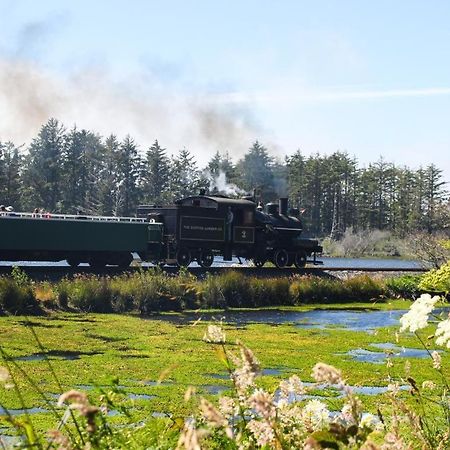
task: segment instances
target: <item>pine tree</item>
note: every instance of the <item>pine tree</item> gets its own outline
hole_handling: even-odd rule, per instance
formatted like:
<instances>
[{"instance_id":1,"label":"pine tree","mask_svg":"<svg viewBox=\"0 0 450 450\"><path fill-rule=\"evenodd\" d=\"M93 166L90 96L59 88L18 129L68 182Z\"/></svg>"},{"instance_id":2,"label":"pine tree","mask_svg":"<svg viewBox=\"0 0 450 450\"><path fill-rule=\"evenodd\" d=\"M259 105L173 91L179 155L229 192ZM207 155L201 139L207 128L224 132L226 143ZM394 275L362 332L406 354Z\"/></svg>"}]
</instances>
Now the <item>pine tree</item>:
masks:
<instances>
[{"instance_id":1,"label":"pine tree","mask_svg":"<svg viewBox=\"0 0 450 450\"><path fill-rule=\"evenodd\" d=\"M118 181L120 195L123 200L119 208L119 214L127 216L133 214L138 203L139 199L139 192L138 185L141 162L138 154L137 147L133 139L129 136L127 136L119 147L117 162L119 183Z\"/></svg>"},{"instance_id":2,"label":"pine tree","mask_svg":"<svg viewBox=\"0 0 450 450\"><path fill-rule=\"evenodd\" d=\"M173 200L184 197L197 194L200 188L201 187L207 187L207 181L201 175L198 169L194 156L186 148L182 148L176 157L172 159L170 179L170 190Z\"/></svg>"},{"instance_id":3,"label":"pine tree","mask_svg":"<svg viewBox=\"0 0 450 450\"><path fill-rule=\"evenodd\" d=\"M62 176L62 156L64 148L65 130L58 120L52 118L42 127L37 137L31 143L25 165L24 179L26 186L26 193L23 198L27 208L42 207L51 211L61 211L61 195L63 179Z\"/></svg>"},{"instance_id":4,"label":"pine tree","mask_svg":"<svg viewBox=\"0 0 450 450\"><path fill-rule=\"evenodd\" d=\"M161 148L157 140L154 143L147 152L142 173L142 180L143 200L145 203L162 205L168 202L170 198L169 188L170 176L170 161L166 154L166 149Z\"/></svg>"},{"instance_id":5,"label":"pine tree","mask_svg":"<svg viewBox=\"0 0 450 450\"><path fill-rule=\"evenodd\" d=\"M101 159L102 163L100 169L98 181L98 194L99 214L108 216L119 215L122 208L123 198L122 200L119 182L120 180L120 175L118 172L118 165L120 144L115 135L109 135L101 149Z\"/></svg>"},{"instance_id":6,"label":"pine tree","mask_svg":"<svg viewBox=\"0 0 450 450\"><path fill-rule=\"evenodd\" d=\"M246 190L247 192L251 192L253 189L257 189L261 194L263 201L270 201L277 197L274 187L274 180L273 167L274 163L273 158L270 157L266 148L257 141L256 140L250 149L238 163L237 168L239 180L239 186Z\"/></svg>"},{"instance_id":7,"label":"pine tree","mask_svg":"<svg viewBox=\"0 0 450 450\"><path fill-rule=\"evenodd\" d=\"M21 157L18 149L11 141L4 144L0 143L0 202L6 205L10 205L17 209L21 209L21 179L20 175L21 165Z\"/></svg>"}]
</instances>

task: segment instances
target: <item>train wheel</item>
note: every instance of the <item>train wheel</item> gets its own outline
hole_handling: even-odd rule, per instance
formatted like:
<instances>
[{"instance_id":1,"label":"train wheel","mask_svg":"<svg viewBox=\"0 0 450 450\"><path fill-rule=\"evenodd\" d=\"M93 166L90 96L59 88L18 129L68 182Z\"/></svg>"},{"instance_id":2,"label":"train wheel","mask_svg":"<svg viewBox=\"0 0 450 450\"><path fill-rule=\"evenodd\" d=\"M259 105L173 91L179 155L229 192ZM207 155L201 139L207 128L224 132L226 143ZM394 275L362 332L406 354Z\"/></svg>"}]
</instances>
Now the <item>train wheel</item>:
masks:
<instances>
[{"instance_id":1,"label":"train wheel","mask_svg":"<svg viewBox=\"0 0 450 450\"><path fill-rule=\"evenodd\" d=\"M69 258L68 257L67 262L72 268L75 268L79 266L80 262L80 261L74 258Z\"/></svg>"},{"instance_id":2,"label":"train wheel","mask_svg":"<svg viewBox=\"0 0 450 450\"><path fill-rule=\"evenodd\" d=\"M211 267L212 264L214 260L214 256L212 252L210 251L202 251L197 261L200 266L206 268Z\"/></svg>"},{"instance_id":3,"label":"train wheel","mask_svg":"<svg viewBox=\"0 0 450 450\"><path fill-rule=\"evenodd\" d=\"M253 265L254 263L255 267L259 268L263 267L266 261L264 259L254 258L253 261Z\"/></svg>"},{"instance_id":4,"label":"train wheel","mask_svg":"<svg viewBox=\"0 0 450 450\"><path fill-rule=\"evenodd\" d=\"M307 260L307 256L305 252L304 251L300 251L296 253L294 263L297 268L304 268L306 265Z\"/></svg>"},{"instance_id":5,"label":"train wheel","mask_svg":"<svg viewBox=\"0 0 450 450\"><path fill-rule=\"evenodd\" d=\"M273 261L277 268L285 268L288 262L288 254L285 249L280 249L275 252Z\"/></svg>"},{"instance_id":6,"label":"train wheel","mask_svg":"<svg viewBox=\"0 0 450 450\"><path fill-rule=\"evenodd\" d=\"M177 252L176 256L176 260L179 267L188 267L192 260L191 254L189 250L185 248L180 248Z\"/></svg>"}]
</instances>

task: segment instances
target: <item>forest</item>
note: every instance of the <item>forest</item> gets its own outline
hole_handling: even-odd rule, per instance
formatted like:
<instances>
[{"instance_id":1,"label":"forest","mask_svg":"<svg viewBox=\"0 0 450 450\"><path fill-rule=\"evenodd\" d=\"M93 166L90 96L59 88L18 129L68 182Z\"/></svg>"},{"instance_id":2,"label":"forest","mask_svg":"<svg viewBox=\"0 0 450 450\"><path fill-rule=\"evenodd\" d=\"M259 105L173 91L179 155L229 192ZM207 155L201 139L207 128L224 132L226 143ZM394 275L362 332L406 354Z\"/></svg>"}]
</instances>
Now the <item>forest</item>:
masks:
<instances>
[{"instance_id":1,"label":"forest","mask_svg":"<svg viewBox=\"0 0 450 450\"><path fill-rule=\"evenodd\" d=\"M449 220L448 194L441 170L433 164L418 168L400 167L382 158L365 166L360 165L356 158L343 151L337 151L329 155L313 154L306 155L300 150L282 159L274 157L264 145L256 140L237 162L223 149L210 149L212 156L206 167L200 167L191 151L184 147L172 156L156 139L150 148L144 150L129 135L121 141L113 134L105 138L95 132L74 127L68 130L58 119L51 118L40 130L29 146L18 146L11 142L0 142L0 204L10 205L16 210L32 211L37 208L56 213L77 213L101 215L133 215L138 204L169 204L178 198L197 193L204 187L207 192L238 196L255 191L264 203L288 195L291 205L302 209L305 226L311 234L338 238L348 230L387 230L401 237L417 231L432 233L448 228Z\"/></svg>"}]
</instances>

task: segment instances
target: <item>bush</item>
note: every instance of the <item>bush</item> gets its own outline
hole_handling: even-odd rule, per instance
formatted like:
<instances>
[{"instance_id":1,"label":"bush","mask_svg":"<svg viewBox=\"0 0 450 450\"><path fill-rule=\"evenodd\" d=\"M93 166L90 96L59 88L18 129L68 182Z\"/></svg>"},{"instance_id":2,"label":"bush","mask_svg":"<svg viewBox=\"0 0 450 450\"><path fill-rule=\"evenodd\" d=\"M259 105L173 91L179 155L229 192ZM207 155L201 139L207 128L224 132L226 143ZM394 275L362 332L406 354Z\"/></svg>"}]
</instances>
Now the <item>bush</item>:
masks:
<instances>
[{"instance_id":1,"label":"bush","mask_svg":"<svg viewBox=\"0 0 450 450\"><path fill-rule=\"evenodd\" d=\"M419 284L422 278L422 275L406 275L398 277L391 278L386 281L386 286L388 290L390 295L401 298L416 298L420 293Z\"/></svg>"},{"instance_id":2,"label":"bush","mask_svg":"<svg viewBox=\"0 0 450 450\"><path fill-rule=\"evenodd\" d=\"M302 276L294 279L290 287L290 293L293 298L294 304L317 303L331 303L361 301L365 301L380 297L385 294L385 289L383 285L375 280L366 275L351 278L343 281L317 277L315 276Z\"/></svg>"},{"instance_id":3,"label":"bush","mask_svg":"<svg viewBox=\"0 0 450 450\"><path fill-rule=\"evenodd\" d=\"M0 310L13 314L24 314L35 313L39 310L38 305L31 286L27 284L18 284L14 279L7 277L2 277L0 280Z\"/></svg>"},{"instance_id":4,"label":"bush","mask_svg":"<svg viewBox=\"0 0 450 450\"><path fill-rule=\"evenodd\" d=\"M423 275L419 284L419 288L424 291L433 292L441 292L447 294L450 292L450 261L439 268L439 269L432 270Z\"/></svg>"},{"instance_id":5,"label":"bush","mask_svg":"<svg viewBox=\"0 0 450 450\"><path fill-rule=\"evenodd\" d=\"M187 308L199 307L199 303L197 299L196 282L195 278L190 275L186 272L180 272L179 277L174 277L167 274L156 268L155 270L146 272L142 271L138 273L126 276L118 277L114 282L121 296L132 299L133 305L143 315L158 311L178 311Z\"/></svg>"},{"instance_id":6,"label":"bush","mask_svg":"<svg viewBox=\"0 0 450 450\"><path fill-rule=\"evenodd\" d=\"M242 274L234 271L231 271L219 276L217 282L220 287L225 303L228 307L251 307L255 306L253 297L251 294L250 279Z\"/></svg>"},{"instance_id":7,"label":"bush","mask_svg":"<svg viewBox=\"0 0 450 450\"><path fill-rule=\"evenodd\" d=\"M58 296L60 304L67 301L68 305L85 312L109 312L113 311L112 306L112 300L114 293L111 288L109 279L92 276L81 276L70 281L64 280L62 290L58 288L59 294Z\"/></svg>"}]
</instances>

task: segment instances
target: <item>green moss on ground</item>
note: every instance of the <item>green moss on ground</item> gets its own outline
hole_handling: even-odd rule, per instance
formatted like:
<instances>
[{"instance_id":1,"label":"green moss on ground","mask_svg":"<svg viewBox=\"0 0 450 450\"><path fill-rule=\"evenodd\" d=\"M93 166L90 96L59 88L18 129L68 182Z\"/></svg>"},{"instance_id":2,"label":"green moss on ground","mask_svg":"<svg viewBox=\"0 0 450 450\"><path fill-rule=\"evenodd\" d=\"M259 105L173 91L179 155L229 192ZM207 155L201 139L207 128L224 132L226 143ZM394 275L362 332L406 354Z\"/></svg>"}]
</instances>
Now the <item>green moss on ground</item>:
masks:
<instances>
[{"instance_id":1,"label":"green moss on ground","mask_svg":"<svg viewBox=\"0 0 450 450\"><path fill-rule=\"evenodd\" d=\"M14 360L23 373L13 367L26 407L46 407L37 390L24 379L24 374L32 379L38 388L56 402L60 390L49 369L49 361L64 391L74 388L87 391L94 404L99 400L100 390L89 388L95 385L106 391L110 390L112 378L117 378L124 399L131 393L155 396L149 399L128 400L136 420L147 418L155 412L184 416L191 414L192 405L183 401L184 393L188 386L195 386L199 393L214 398L208 386L218 385L231 389L231 381L213 376L227 374L218 357L215 345L203 342L202 338L206 328L206 322L182 324L176 320L178 314L168 314L157 318L145 319L131 315L55 313L48 316L34 317L29 321L24 317L0 317L0 338L3 349L11 359L36 355L28 360ZM399 379L405 378L405 358L393 358L394 367L388 369L385 365L354 361L345 353L358 348L379 352L370 344L390 342L395 343L397 327L381 328L372 333L335 328L307 329L288 324L279 325L251 324L244 327L224 325L230 350L238 338L254 351L264 369L276 369L274 374L260 376L258 384L274 391L280 380L296 373L303 381L312 381L311 369L318 361L339 367L350 385L386 386L390 378ZM412 359L412 376L419 382L434 378L435 374L428 359ZM6 408L17 409L23 407L14 390L1 390L1 402ZM359 396L363 399L365 410L374 412L387 401L383 396ZM399 300L379 304L358 304L357 308L401 309L410 304ZM50 413L33 414L33 420L38 427L44 429L54 426L54 418ZM399 346L418 348L419 344L415 336L401 335ZM33 328L48 356L48 361L35 357L41 353L28 325ZM329 390L332 409L338 408L342 400L334 398L337 392ZM448 355L443 355L443 366L448 368ZM59 352L67 352L68 357L78 359L64 359ZM333 307L349 309L349 305L333 305ZM156 383L164 372L164 381L160 384ZM5 420L0 420L0 427L6 426ZM124 420L118 414L113 420ZM290 311L304 308L286 308ZM427 336L427 329L421 335Z\"/></svg>"}]
</instances>

